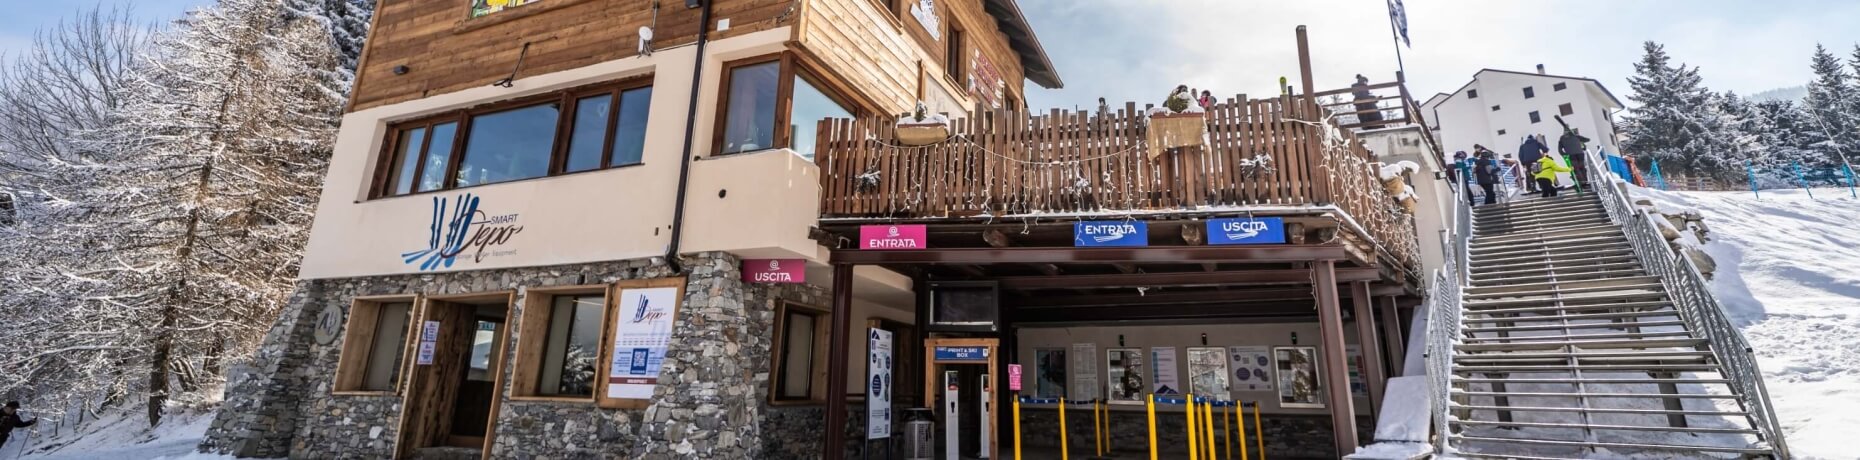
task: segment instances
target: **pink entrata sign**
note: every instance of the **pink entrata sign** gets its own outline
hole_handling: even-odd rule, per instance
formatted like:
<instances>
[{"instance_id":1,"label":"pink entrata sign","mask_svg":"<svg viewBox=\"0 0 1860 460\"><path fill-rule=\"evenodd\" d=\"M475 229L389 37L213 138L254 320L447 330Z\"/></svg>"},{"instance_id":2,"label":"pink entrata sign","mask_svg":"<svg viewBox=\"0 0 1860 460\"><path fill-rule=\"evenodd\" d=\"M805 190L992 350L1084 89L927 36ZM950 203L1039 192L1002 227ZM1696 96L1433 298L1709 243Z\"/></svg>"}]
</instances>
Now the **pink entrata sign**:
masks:
<instances>
[{"instance_id":1,"label":"pink entrata sign","mask_svg":"<svg viewBox=\"0 0 1860 460\"><path fill-rule=\"evenodd\" d=\"M927 249L927 230L925 225L867 225L860 228L860 250L904 250Z\"/></svg>"},{"instance_id":2,"label":"pink entrata sign","mask_svg":"<svg viewBox=\"0 0 1860 460\"><path fill-rule=\"evenodd\" d=\"M742 263L743 277L746 281L758 283L804 283L806 278L805 265L805 259L745 259Z\"/></svg>"},{"instance_id":3,"label":"pink entrata sign","mask_svg":"<svg viewBox=\"0 0 1860 460\"><path fill-rule=\"evenodd\" d=\"M1017 364L1009 364L1008 369L1008 383L1010 391L1021 391L1022 371L1022 367Z\"/></svg>"}]
</instances>

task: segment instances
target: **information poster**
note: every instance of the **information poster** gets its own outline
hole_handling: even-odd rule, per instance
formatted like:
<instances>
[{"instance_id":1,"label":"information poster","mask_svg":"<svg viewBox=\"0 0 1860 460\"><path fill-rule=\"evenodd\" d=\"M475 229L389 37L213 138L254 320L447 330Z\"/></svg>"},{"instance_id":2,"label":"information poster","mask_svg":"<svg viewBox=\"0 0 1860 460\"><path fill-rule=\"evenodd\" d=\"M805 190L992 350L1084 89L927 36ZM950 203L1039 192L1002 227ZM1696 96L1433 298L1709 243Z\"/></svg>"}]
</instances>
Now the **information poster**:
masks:
<instances>
[{"instance_id":1,"label":"information poster","mask_svg":"<svg viewBox=\"0 0 1860 460\"><path fill-rule=\"evenodd\" d=\"M1231 366L1233 390L1247 392L1269 392L1274 390L1273 380L1272 352L1270 346L1233 346L1228 349Z\"/></svg>"},{"instance_id":2,"label":"information poster","mask_svg":"<svg viewBox=\"0 0 1860 460\"><path fill-rule=\"evenodd\" d=\"M1156 394L1181 394L1182 387L1179 382L1177 357L1175 347L1151 347L1151 361L1154 371L1152 392Z\"/></svg>"},{"instance_id":3,"label":"information poster","mask_svg":"<svg viewBox=\"0 0 1860 460\"><path fill-rule=\"evenodd\" d=\"M1100 398L1103 390L1099 385L1096 362L1097 357L1095 344L1087 343L1077 343L1072 345L1070 353L1072 365L1070 371L1073 378L1071 389L1064 397L1071 399L1083 400Z\"/></svg>"},{"instance_id":4,"label":"information poster","mask_svg":"<svg viewBox=\"0 0 1860 460\"><path fill-rule=\"evenodd\" d=\"M679 290L675 287L629 288L620 290L616 304L618 309L613 326L613 346L606 393L607 398L650 399L657 383L672 331Z\"/></svg>"},{"instance_id":5,"label":"information poster","mask_svg":"<svg viewBox=\"0 0 1860 460\"><path fill-rule=\"evenodd\" d=\"M1289 408L1325 408L1317 347L1276 347L1273 349L1280 407Z\"/></svg>"},{"instance_id":6,"label":"information poster","mask_svg":"<svg viewBox=\"0 0 1860 460\"><path fill-rule=\"evenodd\" d=\"M1037 398L1064 398L1067 381L1067 351L1062 348L1040 348L1035 350L1035 369L1033 395Z\"/></svg>"},{"instance_id":7,"label":"information poster","mask_svg":"<svg viewBox=\"0 0 1860 460\"><path fill-rule=\"evenodd\" d=\"M1208 395L1221 399L1231 399L1229 380L1227 354L1225 348L1213 347L1192 347L1187 349L1187 356L1190 379L1190 393L1200 395Z\"/></svg>"},{"instance_id":8,"label":"information poster","mask_svg":"<svg viewBox=\"0 0 1860 460\"><path fill-rule=\"evenodd\" d=\"M890 438L892 423L892 398L893 332L871 327L868 335L869 339L868 350L868 374L869 392L867 396L868 431L867 440Z\"/></svg>"},{"instance_id":9,"label":"information poster","mask_svg":"<svg viewBox=\"0 0 1860 460\"><path fill-rule=\"evenodd\" d=\"M1361 397L1367 397L1369 396L1363 373L1365 368L1364 358L1358 345L1346 345L1346 361L1349 365L1348 369L1349 373L1349 383L1351 392L1354 396Z\"/></svg>"},{"instance_id":10,"label":"information poster","mask_svg":"<svg viewBox=\"0 0 1860 460\"><path fill-rule=\"evenodd\" d=\"M1114 348L1108 350L1106 372L1108 401L1113 404L1142 404L1144 394L1147 387L1144 381L1147 374L1145 367L1145 355L1142 349L1134 348Z\"/></svg>"}]
</instances>

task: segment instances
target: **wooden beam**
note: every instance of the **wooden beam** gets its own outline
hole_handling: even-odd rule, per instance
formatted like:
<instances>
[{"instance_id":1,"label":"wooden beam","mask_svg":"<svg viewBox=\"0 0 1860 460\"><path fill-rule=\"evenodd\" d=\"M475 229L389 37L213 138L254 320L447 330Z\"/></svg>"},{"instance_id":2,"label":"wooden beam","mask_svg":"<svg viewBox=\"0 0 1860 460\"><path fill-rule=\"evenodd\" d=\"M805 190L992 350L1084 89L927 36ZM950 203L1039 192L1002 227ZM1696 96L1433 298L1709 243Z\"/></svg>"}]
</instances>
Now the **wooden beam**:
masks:
<instances>
[{"instance_id":1,"label":"wooden beam","mask_svg":"<svg viewBox=\"0 0 1860 460\"><path fill-rule=\"evenodd\" d=\"M1001 277L996 279L1003 290L1105 288L1137 287L1204 286L1291 285L1309 284L1311 280L1309 270L1272 270L1122 274ZM1372 268L1350 268L1337 270L1338 282L1363 282L1379 280L1380 273Z\"/></svg>"},{"instance_id":2,"label":"wooden beam","mask_svg":"<svg viewBox=\"0 0 1860 460\"><path fill-rule=\"evenodd\" d=\"M822 458L826 460L843 460L845 453L845 428L847 420L847 381L849 373L848 358L850 325L851 321L853 269L853 265L835 265L832 283L832 307L828 357L827 395L825 426L834 428L827 429L822 447Z\"/></svg>"},{"instance_id":3,"label":"wooden beam","mask_svg":"<svg viewBox=\"0 0 1860 460\"><path fill-rule=\"evenodd\" d=\"M1357 446L1356 423L1352 397L1349 387L1341 309L1335 280L1334 262L1326 260L1313 263L1311 269L1315 287L1320 328L1320 340L1319 351L1323 358L1324 371L1321 378L1322 386L1327 395L1327 405L1332 421L1335 446L1339 454L1354 452Z\"/></svg>"},{"instance_id":4,"label":"wooden beam","mask_svg":"<svg viewBox=\"0 0 1860 460\"><path fill-rule=\"evenodd\" d=\"M1304 301L1290 302L1281 301L1235 304L1186 304L1146 306L1142 308L1098 307L1017 308L1010 310L1009 319L1016 324L1035 323L1055 323L1133 321L1179 320L1194 320L1224 318L1309 318L1317 315L1309 302Z\"/></svg>"},{"instance_id":5,"label":"wooden beam","mask_svg":"<svg viewBox=\"0 0 1860 460\"><path fill-rule=\"evenodd\" d=\"M1011 246L1011 240L1001 229L990 229L982 233L983 240L992 247L999 248L1005 248Z\"/></svg>"},{"instance_id":6,"label":"wooden beam","mask_svg":"<svg viewBox=\"0 0 1860 460\"><path fill-rule=\"evenodd\" d=\"M1110 248L966 248L910 250L832 250L831 264L866 265L1040 263L1173 263L1240 262L1262 263L1322 260L1343 260L1348 256L1341 245L1273 245L1269 246L1229 246Z\"/></svg>"},{"instance_id":7,"label":"wooden beam","mask_svg":"<svg viewBox=\"0 0 1860 460\"><path fill-rule=\"evenodd\" d=\"M1206 240L1205 227L1201 225L1182 225L1180 233L1182 238L1188 245L1195 246L1203 245Z\"/></svg>"},{"instance_id":8,"label":"wooden beam","mask_svg":"<svg viewBox=\"0 0 1860 460\"><path fill-rule=\"evenodd\" d=\"M1018 308L1140 306L1170 304L1242 304L1269 301L1299 301L1311 308L1311 288L1301 288L1194 292L1179 293L1121 294L1102 294L1067 296L1044 296L1004 299L1004 304Z\"/></svg>"},{"instance_id":9,"label":"wooden beam","mask_svg":"<svg viewBox=\"0 0 1860 460\"><path fill-rule=\"evenodd\" d=\"M1379 310L1376 318L1383 328L1381 336L1389 358L1389 363L1387 367L1390 371L1389 376L1403 376L1405 371L1406 352L1404 343L1405 339L1403 332L1405 328L1401 321L1401 317L1397 310L1396 297L1378 297L1377 301Z\"/></svg>"},{"instance_id":10,"label":"wooden beam","mask_svg":"<svg viewBox=\"0 0 1860 460\"><path fill-rule=\"evenodd\" d=\"M1358 343L1364 360L1363 365L1364 379L1370 398L1371 405L1367 413L1375 414L1382 405L1384 389L1386 383L1383 354L1377 334L1377 326L1373 318L1372 305L1373 298L1370 294L1370 282L1360 281L1351 284L1353 293L1352 300Z\"/></svg>"}]
</instances>

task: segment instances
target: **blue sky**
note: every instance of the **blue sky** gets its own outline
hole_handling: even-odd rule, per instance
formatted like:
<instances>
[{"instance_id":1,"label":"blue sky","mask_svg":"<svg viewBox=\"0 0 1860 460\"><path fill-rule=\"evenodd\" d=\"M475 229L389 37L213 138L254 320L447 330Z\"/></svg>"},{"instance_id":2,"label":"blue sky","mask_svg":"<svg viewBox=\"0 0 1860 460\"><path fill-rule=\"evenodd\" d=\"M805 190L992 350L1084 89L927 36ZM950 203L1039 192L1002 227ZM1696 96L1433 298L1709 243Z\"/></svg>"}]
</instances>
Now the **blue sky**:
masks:
<instances>
[{"instance_id":1,"label":"blue sky","mask_svg":"<svg viewBox=\"0 0 1860 460\"><path fill-rule=\"evenodd\" d=\"M1410 89L1418 99L1460 87L1481 67L1528 71L1541 62L1554 74L1595 77L1622 96L1644 40L1662 41L1677 60L1702 67L1708 86L1747 94L1807 82L1809 54L1818 41L1846 58L1860 39L1860 2L1841 0L1757 2L1743 0L1407 0L1413 49L1403 49ZM1376 81L1392 80L1396 67L1382 0L1018 0L1068 86L1059 92L1030 88L1029 104L1035 108L1092 106L1100 95L1114 101L1154 101L1175 84L1189 84L1227 97L1237 93L1271 94L1280 75L1298 81L1293 29L1300 24L1309 25L1317 86L1330 89L1347 85L1358 72ZM132 5L138 16L152 22L178 18L187 9L212 0L38 0L33 8L17 8L0 17L0 53L14 54L26 45L35 31L98 1L107 6Z\"/></svg>"}]
</instances>

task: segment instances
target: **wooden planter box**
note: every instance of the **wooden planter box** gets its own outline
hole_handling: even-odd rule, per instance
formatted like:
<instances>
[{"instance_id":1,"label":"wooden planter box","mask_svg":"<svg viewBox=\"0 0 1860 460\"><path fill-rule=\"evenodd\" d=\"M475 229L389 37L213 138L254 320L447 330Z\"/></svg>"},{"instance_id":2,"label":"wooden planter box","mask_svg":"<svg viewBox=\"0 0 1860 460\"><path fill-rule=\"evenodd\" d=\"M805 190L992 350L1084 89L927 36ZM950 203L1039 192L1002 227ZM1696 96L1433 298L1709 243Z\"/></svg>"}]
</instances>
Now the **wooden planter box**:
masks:
<instances>
[{"instance_id":1,"label":"wooden planter box","mask_svg":"<svg viewBox=\"0 0 1860 460\"><path fill-rule=\"evenodd\" d=\"M895 129L895 134L900 144L908 146L918 146L934 144L947 140L950 136L950 126L946 123L927 120L923 122L899 122Z\"/></svg>"},{"instance_id":2,"label":"wooden planter box","mask_svg":"<svg viewBox=\"0 0 1860 460\"><path fill-rule=\"evenodd\" d=\"M1190 112L1188 113L1158 113L1150 115L1147 140L1149 149L1149 157L1153 160L1159 158L1170 149L1202 146L1208 131L1205 113Z\"/></svg>"}]
</instances>

